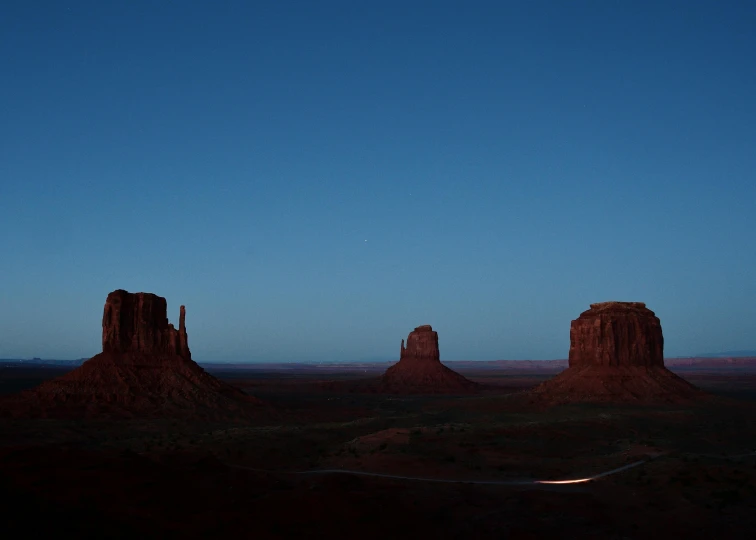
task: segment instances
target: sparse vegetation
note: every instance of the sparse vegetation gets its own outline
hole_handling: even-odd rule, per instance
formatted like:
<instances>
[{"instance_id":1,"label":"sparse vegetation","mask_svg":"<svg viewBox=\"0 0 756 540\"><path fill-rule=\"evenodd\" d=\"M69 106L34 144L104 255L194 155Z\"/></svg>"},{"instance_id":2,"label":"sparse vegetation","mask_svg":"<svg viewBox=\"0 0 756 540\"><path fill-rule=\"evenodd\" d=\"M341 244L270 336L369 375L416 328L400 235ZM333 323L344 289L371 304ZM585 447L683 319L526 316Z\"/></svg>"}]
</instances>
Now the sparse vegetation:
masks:
<instances>
[{"instance_id":1,"label":"sparse vegetation","mask_svg":"<svg viewBox=\"0 0 756 540\"><path fill-rule=\"evenodd\" d=\"M727 458L749 447L756 422L746 415L731 415L727 408L699 408L694 414L680 410L569 406L535 411L514 407L510 402L492 395L472 398L427 397L398 401L366 395L351 396L354 409L333 407L323 395L277 388L264 396L277 407L277 417L254 424L196 424L174 421L132 422L128 424L67 422L47 420L33 424L7 423L4 429L17 434L28 430L29 441L77 439L91 448L135 450L148 459L179 468L190 480L208 481L193 468L184 470L175 457L160 461L165 453L179 452L191 464L193 456L215 455L223 463L275 470L299 470L323 468L350 468L423 477L478 478L503 479L524 477L557 479L609 470L644 458L652 450L678 450L650 463L602 480L603 490L615 485L636 494L638 508L646 508L650 516L665 515L676 501L697 514L713 515L725 509L730 514L743 511L756 494L756 458ZM312 491L322 497L330 490L345 490L346 498L360 498L353 493L381 493L382 487L398 490L397 482L344 478L312 478L312 485L332 486ZM440 493L455 493L456 485L401 485L401 489L433 498ZM497 505L497 512L503 512L523 495L503 489L498 496L509 503ZM596 507L606 509L608 503L587 492L583 497ZM292 486L285 476L275 481ZM572 504L568 497L559 504Z\"/></svg>"}]
</instances>

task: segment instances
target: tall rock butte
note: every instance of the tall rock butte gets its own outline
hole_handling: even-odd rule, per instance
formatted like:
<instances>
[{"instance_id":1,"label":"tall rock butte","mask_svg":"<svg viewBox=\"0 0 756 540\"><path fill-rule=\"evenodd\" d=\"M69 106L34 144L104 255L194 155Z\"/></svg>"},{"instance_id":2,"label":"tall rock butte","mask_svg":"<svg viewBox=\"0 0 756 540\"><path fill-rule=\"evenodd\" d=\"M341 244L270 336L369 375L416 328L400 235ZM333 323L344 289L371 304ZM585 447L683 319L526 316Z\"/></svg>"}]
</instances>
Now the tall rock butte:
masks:
<instances>
[{"instance_id":1,"label":"tall rock butte","mask_svg":"<svg viewBox=\"0 0 756 540\"><path fill-rule=\"evenodd\" d=\"M643 302L606 302L593 304L575 320L571 322L570 335L569 367L587 366L627 366L664 367L663 352L664 342L660 320Z\"/></svg>"},{"instance_id":2,"label":"tall rock butte","mask_svg":"<svg viewBox=\"0 0 756 540\"><path fill-rule=\"evenodd\" d=\"M416 328L409 334L406 343L402 339L399 362L390 367L382 376L379 386L379 391L385 393L410 394L468 393L477 389L478 385L442 364L440 358L437 332L429 325L424 325Z\"/></svg>"},{"instance_id":3,"label":"tall rock butte","mask_svg":"<svg viewBox=\"0 0 756 540\"><path fill-rule=\"evenodd\" d=\"M184 416L201 419L242 419L248 415L253 415L259 400L212 376L192 360L185 325L186 309L181 305L178 331L167 319L167 304L165 298L149 293L130 293L124 290L116 290L107 295L102 320L102 352L82 364L79 368L19 395L14 404L15 415L62 417L85 417L100 416L125 417Z\"/></svg>"},{"instance_id":4,"label":"tall rock butte","mask_svg":"<svg viewBox=\"0 0 756 540\"><path fill-rule=\"evenodd\" d=\"M129 293L124 290L115 290L108 295L105 304L102 325L102 345L103 353L135 353L151 355L176 355L191 361L185 324L185 305L180 307L179 329L177 330L168 322L166 299L151 293Z\"/></svg>"},{"instance_id":5,"label":"tall rock butte","mask_svg":"<svg viewBox=\"0 0 756 540\"><path fill-rule=\"evenodd\" d=\"M664 342L660 319L642 302L617 302L613 301L593 304L575 320L571 322L570 335L569 367L557 376L534 388L530 393L539 399L555 403L570 402L684 402L703 396L703 392L670 371L664 365L663 352Z\"/></svg>"}]
</instances>

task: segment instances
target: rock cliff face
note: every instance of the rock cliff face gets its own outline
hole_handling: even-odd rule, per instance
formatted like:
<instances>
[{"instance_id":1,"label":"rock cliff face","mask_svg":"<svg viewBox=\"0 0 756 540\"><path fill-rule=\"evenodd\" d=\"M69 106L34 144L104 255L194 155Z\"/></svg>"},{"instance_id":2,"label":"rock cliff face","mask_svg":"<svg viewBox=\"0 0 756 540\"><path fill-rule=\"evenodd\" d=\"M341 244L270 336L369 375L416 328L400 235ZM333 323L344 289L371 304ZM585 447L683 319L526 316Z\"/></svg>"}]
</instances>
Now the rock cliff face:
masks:
<instances>
[{"instance_id":1,"label":"rock cliff face","mask_svg":"<svg viewBox=\"0 0 756 540\"><path fill-rule=\"evenodd\" d=\"M663 352L664 343L660 319L641 302L606 302L593 304L575 320L571 322L570 336L569 367L591 366L629 366L664 367Z\"/></svg>"},{"instance_id":2,"label":"rock cliff face","mask_svg":"<svg viewBox=\"0 0 756 540\"><path fill-rule=\"evenodd\" d=\"M433 331L431 325L424 325L415 328L408 336L406 349L404 340L402 340L401 347L400 360L427 360L440 362L440 357L438 343L438 336L437 332Z\"/></svg>"},{"instance_id":3,"label":"rock cliff face","mask_svg":"<svg viewBox=\"0 0 756 540\"><path fill-rule=\"evenodd\" d=\"M134 417L183 416L201 419L241 419L255 414L255 409L249 406L261 403L257 399L207 373L191 359L185 323L186 309L181 305L178 331L167 320L167 304L164 298L148 293L131 293L117 289L108 295L103 312L102 352L85 362L78 368L56 379L44 382L36 388L20 395L9 410L14 416L69 417Z\"/></svg>"},{"instance_id":4,"label":"rock cliff face","mask_svg":"<svg viewBox=\"0 0 756 540\"><path fill-rule=\"evenodd\" d=\"M415 328L409 335L406 343L402 340L400 352L400 361L388 369L382 377L379 387L379 391L384 393L411 394L469 393L477 390L478 385L442 364L440 360L438 341L438 335L429 324Z\"/></svg>"},{"instance_id":5,"label":"rock cliff face","mask_svg":"<svg viewBox=\"0 0 756 540\"><path fill-rule=\"evenodd\" d=\"M174 354L191 361L185 325L185 307L181 305L178 331L168 321L166 299L150 293L129 293L124 290L115 290L107 296L103 317L102 349L104 353L135 353L151 355Z\"/></svg>"},{"instance_id":6,"label":"rock cliff face","mask_svg":"<svg viewBox=\"0 0 756 540\"><path fill-rule=\"evenodd\" d=\"M570 334L569 367L555 377L534 388L530 394L538 400L554 403L585 402L604 402L677 403L702 398L705 394L686 381L665 368L663 358L663 337L660 319L641 302L604 302L595 304L571 323Z\"/></svg>"}]
</instances>

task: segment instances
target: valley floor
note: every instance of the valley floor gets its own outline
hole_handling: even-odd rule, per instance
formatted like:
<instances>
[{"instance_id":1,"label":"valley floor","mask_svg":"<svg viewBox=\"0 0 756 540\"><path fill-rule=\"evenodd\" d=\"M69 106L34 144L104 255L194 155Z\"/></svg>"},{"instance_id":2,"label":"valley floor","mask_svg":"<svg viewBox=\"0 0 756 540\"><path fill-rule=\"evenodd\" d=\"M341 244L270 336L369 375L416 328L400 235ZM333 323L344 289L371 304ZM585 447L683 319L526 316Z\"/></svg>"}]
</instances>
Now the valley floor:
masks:
<instances>
[{"instance_id":1,"label":"valley floor","mask_svg":"<svg viewBox=\"0 0 756 540\"><path fill-rule=\"evenodd\" d=\"M695 370L677 372L718 398L691 406L661 407L567 406L533 409L518 394L554 374L545 372L481 371L462 374L487 386L480 394L469 396L392 396L362 392L371 373L271 373L234 370L214 374L266 401L256 422L227 424L199 423L186 420L73 421L55 420L0 420L0 490L6 503L4 528L22 537L69 532L85 537L119 537L364 538L652 538L756 538L756 373ZM57 368L0 372L0 391L15 392L61 373ZM647 462L583 484L541 485L526 482L590 477L643 460ZM291 474L325 469L378 473L384 477L343 473Z\"/></svg>"}]
</instances>

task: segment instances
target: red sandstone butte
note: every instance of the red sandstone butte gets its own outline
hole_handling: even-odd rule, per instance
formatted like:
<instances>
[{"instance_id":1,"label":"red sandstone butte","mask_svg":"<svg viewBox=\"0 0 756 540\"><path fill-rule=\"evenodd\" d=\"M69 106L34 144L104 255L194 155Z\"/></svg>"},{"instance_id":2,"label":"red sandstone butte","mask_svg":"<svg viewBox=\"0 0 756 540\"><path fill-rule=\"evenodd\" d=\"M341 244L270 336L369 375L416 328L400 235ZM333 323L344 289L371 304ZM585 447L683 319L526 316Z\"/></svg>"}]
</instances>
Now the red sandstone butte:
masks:
<instances>
[{"instance_id":1,"label":"red sandstone butte","mask_svg":"<svg viewBox=\"0 0 756 540\"><path fill-rule=\"evenodd\" d=\"M109 293L105 304L102 323L102 352L84 363L78 368L58 378L43 383L39 386L18 396L19 413L45 417L78 417L107 416L120 417L187 416L197 418L239 418L249 414L260 401L238 389L213 377L191 359L185 324L185 308L181 305L178 331L167 319L167 304L165 298L149 293L129 293L123 289Z\"/></svg>"},{"instance_id":2,"label":"red sandstone butte","mask_svg":"<svg viewBox=\"0 0 756 540\"><path fill-rule=\"evenodd\" d=\"M179 329L177 330L168 322L166 299L151 293L129 293L124 290L117 290L110 293L106 300L103 317L102 348L104 353L136 353L148 355L176 355L191 361L185 325L185 305L180 307Z\"/></svg>"},{"instance_id":3,"label":"red sandstone butte","mask_svg":"<svg viewBox=\"0 0 756 540\"><path fill-rule=\"evenodd\" d=\"M664 367L663 352L664 342L660 320L643 302L605 302L590 305L591 309L584 312L571 324L570 335L569 367L589 366L627 366Z\"/></svg>"},{"instance_id":4,"label":"red sandstone butte","mask_svg":"<svg viewBox=\"0 0 756 540\"><path fill-rule=\"evenodd\" d=\"M665 368L663 357L664 342L660 320L643 302L605 302L594 304L571 323L570 336L569 367L555 377L534 388L530 393L539 399L553 403L594 402L680 403L704 396L703 392Z\"/></svg>"},{"instance_id":5,"label":"red sandstone butte","mask_svg":"<svg viewBox=\"0 0 756 540\"><path fill-rule=\"evenodd\" d=\"M385 393L414 394L466 393L477 390L478 385L445 366L440 361L437 332L433 331L430 325L416 327L408 336L406 348L402 339L399 362L390 367L383 375L378 390Z\"/></svg>"}]
</instances>

